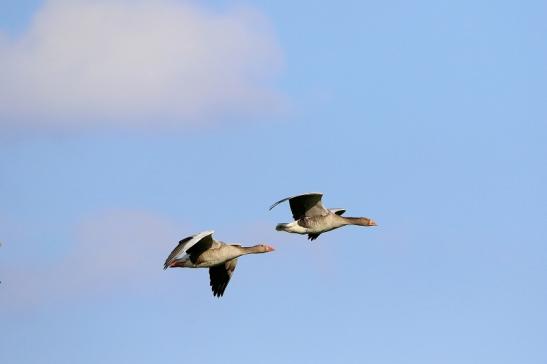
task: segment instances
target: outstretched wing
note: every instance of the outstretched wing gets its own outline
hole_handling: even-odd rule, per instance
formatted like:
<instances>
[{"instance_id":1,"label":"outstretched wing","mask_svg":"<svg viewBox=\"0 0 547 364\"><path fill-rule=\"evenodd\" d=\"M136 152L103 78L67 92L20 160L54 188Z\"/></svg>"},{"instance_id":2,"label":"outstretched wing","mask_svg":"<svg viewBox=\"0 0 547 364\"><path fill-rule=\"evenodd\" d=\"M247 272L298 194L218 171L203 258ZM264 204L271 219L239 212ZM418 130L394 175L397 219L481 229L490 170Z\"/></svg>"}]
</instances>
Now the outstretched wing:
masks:
<instances>
[{"instance_id":1,"label":"outstretched wing","mask_svg":"<svg viewBox=\"0 0 547 364\"><path fill-rule=\"evenodd\" d=\"M210 248L214 243L212 235L215 232L211 230L212 231L206 231L187 237L181 240L177 246L173 250L167 258L164 264L164 269L168 268L174 261L182 259L186 256L190 258L193 261L204 251Z\"/></svg>"},{"instance_id":2,"label":"outstretched wing","mask_svg":"<svg viewBox=\"0 0 547 364\"><path fill-rule=\"evenodd\" d=\"M273 204L270 208L270 210L279 204L283 202L288 200L289 202L292 213L295 220L298 220L303 217L322 216L326 215L330 212L323 206L321 199L323 194L315 192L317 193L308 193L289 197L281 200Z\"/></svg>"},{"instance_id":3,"label":"outstretched wing","mask_svg":"<svg viewBox=\"0 0 547 364\"><path fill-rule=\"evenodd\" d=\"M212 289L214 295L219 297L223 296L225 290L237 265L237 257L228 261L223 264L217 265L209 268L210 281L210 285Z\"/></svg>"}]
</instances>

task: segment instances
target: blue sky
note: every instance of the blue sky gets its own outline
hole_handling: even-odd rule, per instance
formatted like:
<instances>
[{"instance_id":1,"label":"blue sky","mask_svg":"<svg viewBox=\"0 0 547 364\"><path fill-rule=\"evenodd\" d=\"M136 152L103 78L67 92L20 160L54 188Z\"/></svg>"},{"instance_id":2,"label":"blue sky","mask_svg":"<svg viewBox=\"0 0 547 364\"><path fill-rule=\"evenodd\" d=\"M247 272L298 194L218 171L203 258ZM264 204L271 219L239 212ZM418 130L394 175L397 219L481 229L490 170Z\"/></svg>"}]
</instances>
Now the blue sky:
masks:
<instances>
[{"instance_id":1,"label":"blue sky","mask_svg":"<svg viewBox=\"0 0 547 364\"><path fill-rule=\"evenodd\" d=\"M319 3L212 1L204 3L143 2L145 9L124 1L93 7L89 1L4 1L0 7L0 237L0 361L8 363L142 363L176 361L263 363L543 363L547 361L547 235L547 171L545 167L547 127L547 7L543 1L460 2L404 1ZM212 298L206 270L161 270L164 259L181 237L213 228L218 239L250 245L265 241L278 249L272 254L242 257L222 300ZM306 191L323 191L325 206L347 208L347 215L373 217L380 225L373 229L350 227L333 231L310 244L304 237L273 231L276 223L290 220L288 205L266 210L277 199ZM159 24L171 24L165 34Z\"/></svg>"}]
</instances>

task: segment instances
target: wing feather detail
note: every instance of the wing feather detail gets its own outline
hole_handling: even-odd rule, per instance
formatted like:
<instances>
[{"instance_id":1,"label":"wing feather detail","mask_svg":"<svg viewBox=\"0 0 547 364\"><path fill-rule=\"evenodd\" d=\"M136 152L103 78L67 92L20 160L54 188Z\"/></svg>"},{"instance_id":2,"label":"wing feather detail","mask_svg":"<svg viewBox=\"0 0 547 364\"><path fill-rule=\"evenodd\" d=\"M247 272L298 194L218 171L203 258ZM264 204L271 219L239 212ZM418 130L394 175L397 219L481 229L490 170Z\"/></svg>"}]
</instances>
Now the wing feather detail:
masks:
<instances>
[{"instance_id":1,"label":"wing feather detail","mask_svg":"<svg viewBox=\"0 0 547 364\"><path fill-rule=\"evenodd\" d=\"M212 236L215 231L211 230L209 231L205 231L185 238L179 241L178 245L173 250L167 258L164 264L164 269L167 269L173 262L182 258L187 255L198 253L208 249L212 245L213 241Z\"/></svg>"},{"instance_id":2,"label":"wing feather detail","mask_svg":"<svg viewBox=\"0 0 547 364\"><path fill-rule=\"evenodd\" d=\"M209 268L210 281L210 285L213 292L213 295L219 297L223 296L225 290L237 265L237 257L222 264Z\"/></svg>"},{"instance_id":3,"label":"wing feather detail","mask_svg":"<svg viewBox=\"0 0 547 364\"><path fill-rule=\"evenodd\" d=\"M323 194L318 192L314 192L288 197L278 201L271 206L270 210L276 206L288 200L294 219L297 220L303 217L322 216L326 215L330 212L323 206L322 201L321 201Z\"/></svg>"}]
</instances>

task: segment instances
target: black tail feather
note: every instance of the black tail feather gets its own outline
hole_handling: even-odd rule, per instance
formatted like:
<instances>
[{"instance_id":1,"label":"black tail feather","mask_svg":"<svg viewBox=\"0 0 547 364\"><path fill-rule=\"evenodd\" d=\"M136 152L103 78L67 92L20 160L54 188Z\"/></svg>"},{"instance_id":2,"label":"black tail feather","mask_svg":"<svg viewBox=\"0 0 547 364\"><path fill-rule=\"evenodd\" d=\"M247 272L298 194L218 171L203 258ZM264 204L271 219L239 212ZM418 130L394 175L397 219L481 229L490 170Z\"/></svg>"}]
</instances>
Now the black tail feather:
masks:
<instances>
[{"instance_id":1,"label":"black tail feather","mask_svg":"<svg viewBox=\"0 0 547 364\"><path fill-rule=\"evenodd\" d=\"M285 231L285 229L288 224L284 223L278 223L276 226L276 231Z\"/></svg>"}]
</instances>

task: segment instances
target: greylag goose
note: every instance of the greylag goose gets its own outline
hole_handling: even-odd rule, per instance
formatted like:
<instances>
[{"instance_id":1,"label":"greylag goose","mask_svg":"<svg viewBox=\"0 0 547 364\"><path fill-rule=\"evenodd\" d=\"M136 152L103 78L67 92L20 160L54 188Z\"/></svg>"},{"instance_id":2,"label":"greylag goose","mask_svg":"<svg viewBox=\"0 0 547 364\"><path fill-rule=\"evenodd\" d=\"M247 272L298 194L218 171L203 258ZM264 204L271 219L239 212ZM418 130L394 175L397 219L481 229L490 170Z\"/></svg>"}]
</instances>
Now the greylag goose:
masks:
<instances>
[{"instance_id":1,"label":"greylag goose","mask_svg":"<svg viewBox=\"0 0 547 364\"><path fill-rule=\"evenodd\" d=\"M213 235L214 231L205 231L182 239L170 254L164 264L164 269L177 267L194 268L209 268L210 283L214 296L222 297L225 290L236 267L238 257L248 254L264 253L274 251L273 247L263 244L247 247L242 247L241 245L229 244L213 239Z\"/></svg>"},{"instance_id":2,"label":"greylag goose","mask_svg":"<svg viewBox=\"0 0 547 364\"><path fill-rule=\"evenodd\" d=\"M347 210L338 208L336 209L328 209L324 207L321 200L323 193L307 193L282 199L271 206L270 210L279 204L288 200L295 221L288 223L281 223L276 226L276 231L285 231L291 233L304 234L308 234L308 239L312 241L318 238L320 234L347 225L374 226L378 225L373 220L365 217L345 217L341 215Z\"/></svg>"}]
</instances>

